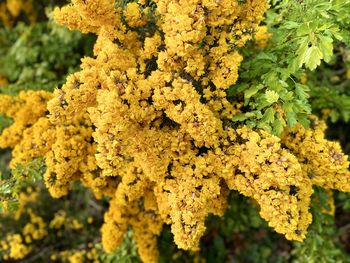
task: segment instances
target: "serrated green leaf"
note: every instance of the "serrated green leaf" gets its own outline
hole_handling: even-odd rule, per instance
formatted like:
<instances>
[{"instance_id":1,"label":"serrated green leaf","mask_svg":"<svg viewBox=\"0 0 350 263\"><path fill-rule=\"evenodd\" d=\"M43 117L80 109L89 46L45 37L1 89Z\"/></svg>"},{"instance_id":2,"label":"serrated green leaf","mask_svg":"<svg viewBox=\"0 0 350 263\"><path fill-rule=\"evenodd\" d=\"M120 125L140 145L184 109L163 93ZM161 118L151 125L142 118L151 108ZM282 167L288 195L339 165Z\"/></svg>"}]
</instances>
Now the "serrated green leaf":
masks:
<instances>
[{"instance_id":1,"label":"serrated green leaf","mask_svg":"<svg viewBox=\"0 0 350 263\"><path fill-rule=\"evenodd\" d=\"M264 114L262 120L262 122L273 123L275 119L275 110L271 107L267 109Z\"/></svg>"},{"instance_id":2,"label":"serrated green leaf","mask_svg":"<svg viewBox=\"0 0 350 263\"><path fill-rule=\"evenodd\" d=\"M321 64L321 60L323 57L323 55L319 48L316 46L310 46L312 47L308 48L305 59L305 66L311 70L315 70L314 69Z\"/></svg>"},{"instance_id":3,"label":"serrated green leaf","mask_svg":"<svg viewBox=\"0 0 350 263\"><path fill-rule=\"evenodd\" d=\"M294 100L295 97L294 94L295 96L294 92L290 91L286 92L283 92L280 96L281 99L285 102L291 101Z\"/></svg>"},{"instance_id":4,"label":"serrated green leaf","mask_svg":"<svg viewBox=\"0 0 350 263\"><path fill-rule=\"evenodd\" d=\"M334 26L328 29L328 31L330 31L334 37L338 40L342 41L343 39L343 37L339 28L337 27L339 26Z\"/></svg>"},{"instance_id":5,"label":"serrated green leaf","mask_svg":"<svg viewBox=\"0 0 350 263\"><path fill-rule=\"evenodd\" d=\"M281 134L282 134L284 126L280 118L277 119L276 118L272 125L273 129L273 133L278 136Z\"/></svg>"},{"instance_id":6,"label":"serrated green leaf","mask_svg":"<svg viewBox=\"0 0 350 263\"><path fill-rule=\"evenodd\" d=\"M297 56L298 56L296 60L295 60L298 64L299 67L302 67L306 60L308 50L308 46L309 40L308 42L308 37L303 37L299 42L299 46L296 52Z\"/></svg>"},{"instance_id":7,"label":"serrated green leaf","mask_svg":"<svg viewBox=\"0 0 350 263\"><path fill-rule=\"evenodd\" d=\"M295 86L295 93L296 93L300 100L304 100L308 98L309 98L309 94L308 93L310 89L309 90L308 86L300 84L301 83L296 83Z\"/></svg>"},{"instance_id":8,"label":"serrated green leaf","mask_svg":"<svg viewBox=\"0 0 350 263\"><path fill-rule=\"evenodd\" d=\"M274 91L270 90L267 90L265 93L265 98L268 103L272 104L278 101L279 97L278 93Z\"/></svg>"},{"instance_id":9,"label":"serrated green leaf","mask_svg":"<svg viewBox=\"0 0 350 263\"><path fill-rule=\"evenodd\" d=\"M287 112L286 114L287 122L289 127L293 127L297 124L297 120L295 112L289 111L291 112Z\"/></svg>"},{"instance_id":10,"label":"serrated green leaf","mask_svg":"<svg viewBox=\"0 0 350 263\"><path fill-rule=\"evenodd\" d=\"M319 39L319 47L323 55L324 60L328 63L331 59L333 55L333 39L329 37L325 36L320 36Z\"/></svg>"},{"instance_id":11,"label":"serrated green leaf","mask_svg":"<svg viewBox=\"0 0 350 263\"><path fill-rule=\"evenodd\" d=\"M298 112L297 117L298 122L306 128L309 128L310 124L310 119L309 121L308 115L300 113L299 114Z\"/></svg>"}]
</instances>

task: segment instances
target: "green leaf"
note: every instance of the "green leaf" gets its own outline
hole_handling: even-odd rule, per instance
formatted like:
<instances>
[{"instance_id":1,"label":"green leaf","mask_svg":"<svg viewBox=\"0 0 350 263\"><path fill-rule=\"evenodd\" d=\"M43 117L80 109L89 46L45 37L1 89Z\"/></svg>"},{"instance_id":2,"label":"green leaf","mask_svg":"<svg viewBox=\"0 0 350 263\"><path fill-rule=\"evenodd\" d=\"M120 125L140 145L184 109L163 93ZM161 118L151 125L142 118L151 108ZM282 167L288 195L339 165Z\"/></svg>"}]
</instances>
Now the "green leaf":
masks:
<instances>
[{"instance_id":1,"label":"green leaf","mask_svg":"<svg viewBox=\"0 0 350 263\"><path fill-rule=\"evenodd\" d=\"M310 121L307 115L306 114L298 113L297 116L298 122L306 128L308 128L310 125Z\"/></svg>"},{"instance_id":2,"label":"green leaf","mask_svg":"<svg viewBox=\"0 0 350 263\"><path fill-rule=\"evenodd\" d=\"M276 58L277 60L276 56L272 55L274 54L263 52L262 52L258 54L256 58L256 59L261 60L268 60L274 62L276 62Z\"/></svg>"},{"instance_id":3,"label":"green leaf","mask_svg":"<svg viewBox=\"0 0 350 263\"><path fill-rule=\"evenodd\" d=\"M241 122L246 120L247 118L247 116L243 113L236 115L232 118L232 121L237 122Z\"/></svg>"},{"instance_id":4,"label":"green leaf","mask_svg":"<svg viewBox=\"0 0 350 263\"><path fill-rule=\"evenodd\" d=\"M340 117L340 116L339 112L338 112L334 110L333 110L330 115L331 121L334 122L338 121Z\"/></svg>"},{"instance_id":5,"label":"green leaf","mask_svg":"<svg viewBox=\"0 0 350 263\"><path fill-rule=\"evenodd\" d=\"M289 111L291 112L288 112L286 113L287 121L289 127L293 127L297 124L297 120L295 112Z\"/></svg>"},{"instance_id":6,"label":"green leaf","mask_svg":"<svg viewBox=\"0 0 350 263\"><path fill-rule=\"evenodd\" d=\"M275 119L275 110L271 107L267 109L264 114L262 120L262 122L273 123Z\"/></svg>"},{"instance_id":7,"label":"green leaf","mask_svg":"<svg viewBox=\"0 0 350 263\"><path fill-rule=\"evenodd\" d=\"M255 86L254 86L250 88L244 92L245 98L246 99L248 99L255 95L257 92L263 88L264 88L264 86L260 84Z\"/></svg>"},{"instance_id":8,"label":"green leaf","mask_svg":"<svg viewBox=\"0 0 350 263\"><path fill-rule=\"evenodd\" d=\"M308 69L313 70L318 66L321 64L321 60L323 57L323 55L319 48L316 46L311 46L307 51L305 59L305 64Z\"/></svg>"},{"instance_id":9,"label":"green leaf","mask_svg":"<svg viewBox=\"0 0 350 263\"><path fill-rule=\"evenodd\" d=\"M307 55L308 49L308 44L309 42L308 37L303 37L299 42L299 46L296 52L297 57L298 56L296 60L298 62L299 68L305 63Z\"/></svg>"},{"instance_id":10,"label":"green leaf","mask_svg":"<svg viewBox=\"0 0 350 263\"><path fill-rule=\"evenodd\" d=\"M294 110L294 106L293 102L286 102L288 103L284 103L282 106L283 110L286 112L294 111L295 109Z\"/></svg>"},{"instance_id":11,"label":"green leaf","mask_svg":"<svg viewBox=\"0 0 350 263\"><path fill-rule=\"evenodd\" d=\"M333 55L333 39L329 37L325 36L320 36L319 39L319 47L323 55L324 60L328 63L331 59Z\"/></svg>"},{"instance_id":12,"label":"green leaf","mask_svg":"<svg viewBox=\"0 0 350 263\"><path fill-rule=\"evenodd\" d=\"M275 133L278 137L283 131L283 127L284 127L282 122L280 118L277 119L276 118L272 125L273 127L274 135Z\"/></svg>"},{"instance_id":13,"label":"green leaf","mask_svg":"<svg viewBox=\"0 0 350 263\"><path fill-rule=\"evenodd\" d=\"M310 28L308 23L302 23L304 24L300 25L297 31L297 36L301 36L308 35L310 32Z\"/></svg>"},{"instance_id":14,"label":"green leaf","mask_svg":"<svg viewBox=\"0 0 350 263\"><path fill-rule=\"evenodd\" d=\"M295 85L295 91L296 95L300 98L298 99L304 100L308 98L309 98L309 94L307 93L311 90L308 87L308 86L297 83Z\"/></svg>"},{"instance_id":15,"label":"green leaf","mask_svg":"<svg viewBox=\"0 0 350 263\"><path fill-rule=\"evenodd\" d=\"M287 29L291 29L300 28L300 24L296 22L292 21L287 21L285 22L284 23L284 27Z\"/></svg>"},{"instance_id":16,"label":"green leaf","mask_svg":"<svg viewBox=\"0 0 350 263\"><path fill-rule=\"evenodd\" d=\"M265 97L268 103L272 104L278 101L279 97L278 93L274 91L270 90L267 90L265 93Z\"/></svg>"}]
</instances>

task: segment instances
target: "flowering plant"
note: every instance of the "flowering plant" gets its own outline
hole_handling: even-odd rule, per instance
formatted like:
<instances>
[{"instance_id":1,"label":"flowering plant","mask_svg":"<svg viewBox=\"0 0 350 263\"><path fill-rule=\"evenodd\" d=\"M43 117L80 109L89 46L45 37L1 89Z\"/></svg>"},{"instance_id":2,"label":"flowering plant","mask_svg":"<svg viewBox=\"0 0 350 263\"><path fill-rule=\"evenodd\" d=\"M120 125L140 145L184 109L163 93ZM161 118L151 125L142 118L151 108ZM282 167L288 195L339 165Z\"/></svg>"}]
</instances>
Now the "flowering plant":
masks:
<instances>
[{"instance_id":1,"label":"flowering plant","mask_svg":"<svg viewBox=\"0 0 350 263\"><path fill-rule=\"evenodd\" d=\"M73 0L69 4L53 9L54 20L72 30L97 35L92 54L82 58L80 69L69 75L64 84L53 90L21 90L17 95L0 94L0 111L8 121L0 136L0 147L11 150L10 168L15 170L42 159L42 178L51 196L58 199L67 196L77 183L91 191L97 199L107 203L108 210L100 209L100 217L104 212L104 221L101 227L101 241L104 250L110 254L120 247L131 232L140 259L144 262L157 262L163 258L158 246L164 232L169 227L177 250L191 251L196 259L201 261L201 239L207 231L206 223L214 215L225 218L238 216L229 212L236 192L250 199L249 206L258 206L259 214L273 230L290 240L308 243L307 234L313 218L320 214L334 215L334 208L332 190L350 192L349 157L343 153L340 143L327 139L327 119L348 121L349 109L344 106L329 108L331 99L316 92L325 83L316 77L324 72L330 75L338 66L347 72L349 60L344 59L344 64L334 62L339 55L333 50L349 50L349 23L344 13L350 2L346 0L330 1L296 1L155 0L151 1ZM30 221L39 229L25 226L22 232L24 239L18 234L9 235L1 245L5 258L20 259L30 254L31 248L21 243L42 239L48 232L43 221L32 210L28 210ZM35 177L22 175L5 179L4 208L16 197L15 187ZM347 86L338 79L344 90L334 91L345 106L349 104ZM53 227L64 222L65 212L58 211L48 225ZM67 219L67 228L84 227L72 219ZM74 257L95 260L96 251L88 256L85 252ZM332 242L328 247L337 250ZM77 34L70 42L82 36ZM295 254L301 253L296 245ZM27 232L34 236L27 239ZM22 253L12 254L13 249Z\"/></svg>"}]
</instances>

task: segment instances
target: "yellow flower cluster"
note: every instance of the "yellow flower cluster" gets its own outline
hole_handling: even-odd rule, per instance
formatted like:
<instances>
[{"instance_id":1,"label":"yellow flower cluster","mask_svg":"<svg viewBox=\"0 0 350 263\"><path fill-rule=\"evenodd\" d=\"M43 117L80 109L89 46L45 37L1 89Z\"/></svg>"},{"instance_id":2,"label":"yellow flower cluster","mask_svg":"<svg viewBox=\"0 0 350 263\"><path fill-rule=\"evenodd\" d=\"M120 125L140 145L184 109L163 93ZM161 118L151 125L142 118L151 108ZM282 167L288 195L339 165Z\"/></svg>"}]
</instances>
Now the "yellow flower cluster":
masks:
<instances>
[{"instance_id":1,"label":"yellow flower cluster","mask_svg":"<svg viewBox=\"0 0 350 263\"><path fill-rule=\"evenodd\" d=\"M326 206L323 207L321 211L324 214L333 216L335 215L335 211L336 207L335 206L335 202L333 192L333 191L329 189L327 190L326 191L327 199ZM317 201L321 202L318 200L317 200Z\"/></svg>"},{"instance_id":2,"label":"yellow flower cluster","mask_svg":"<svg viewBox=\"0 0 350 263\"><path fill-rule=\"evenodd\" d=\"M37 14L33 5L33 0L5 0L7 1L2 1L0 4L0 23L4 24L5 26L10 27L15 23L16 18L20 16L23 12L25 14L28 19L31 23L35 22L37 18Z\"/></svg>"},{"instance_id":3,"label":"yellow flower cluster","mask_svg":"<svg viewBox=\"0 0 350 263\"><path fill-rule=\"evenodd\" d=\"M80 230L83 228L83 224L78 221L77 219L70 217L68 217L65 211L61 210L56 213L55 212L54 218L50 221L49 226L50 228L58 230L60 229L64 228L67 229ZM56 233L59 237L62 233L60 230Z\"/></svg>"},{"instance_id":4,"label":"yellow flower cluster","mask_svg":"<svg viewBox=\"0 0 350 263\"><path fill-rule=\"evenodd\" d=\"M45 157L46 166L48 168L45 174L45 181L53 197L60 197L68 193L69 185L72 181L80 179L91 187L96 193L96 195L102 196L102 193L109 194L106 190L108 184L112 185L114 180L97 178L95 176L97 168L94 156L95 146L90 143L92 131L90 121L86 118L84 114L77 116L69 122L59 125L52 124L46 116L47 106L47 101L53 97L51 93L43 91L23 91L17 96L0 95L0 111L9 117L13 119L13 124L4 130L0 136L0 148L13 148L13 158L10 166L15 167L17 163L25 163L32 159L39 157ZM84 178L80 177L84 174Z\"/></svg>"},{"instance_id":5,"label":"yellow flower cluster","mask_svg":"<svg viewBox=\"0 0 350 263\"><path fill-rule=\"evenodd\" d=\"M194 1L155 1L157 6L154 10L135 2L122 6L113 7L114 1L72 1L71 5L55 10L55 19L73 29L96 33L98 37L94 50L96 58L84 58L81 71L69 77L66 84L54 93L54 99L49 102L50 121L56 125L63 125L82 112L87 112L95 130L92 136L96 146L96 163L101 170L96 177L116 179L109 212L105 216L105 224L102 229L104 247L110 252L119 245L129 225L133 226L134 234L142 260L149 262L156 261L156 237L161 231L163 223L171 224L177 245L182 248L195 250L199 249L199 240L205 230L204 220L209 213L222 214L225 208L228 189L223 184L219 164L214 165L218 158L219 146L228 138L221 118L229 118L238 112L239 105L228 101L225 90L238 79L237 73L242 57L235 49L252 39L267 7L266 1L247 1L244 5L234 1ZM144 35L137 27L152 28ZM210 162L214 167L208 169Z\"/></svg>"},{"instance_id":6,"label":"yellow flower cluster","mask_svg":"<svg viewBox=\"0 0 350 263\"><path fill-rule=\"evenodd\" d=\"M19 234L8 234L5 239L0 241L0 250L2 250L3 254L3 259L6 260L14 259L15 260L19 260L25 258L32 250L32 248L24 243L24 241L21 235Z\"/></svg>"},{"instance_id":7,"label":"yellow flower cluster","mask_svg":"<svg viewBox=\"0 0 350 263\"><path fill-rule=\"evenodd\" d=\"M35 241L41 240L47 235L46 224L42 218L30 209L31 203L37 202L38 194L37 189L33 189L32 187L28 187L26 190L21 192L19 196L19 208L14 215L14 219L18 221L23 217L28 216L29 218L29 222L25 224L21 231L21 233L7 234L5 238L0 241L0 250L2 253L2 257L4 260L8 260L12 259L17 260L22 259L32 252L32 246L28 245Z\"/></svg>"},{"instance_id":8,"label":"yellow flower cluster","mask_svg":"<svg viewBox=\"0 0 350 263\"><path fill-rule=\"evenodd\" d=\"M350 177L348 156L344 155L338 142L332 142L325 139L325 131L327 127L325 122L314 117L312 119L312 124L310 129L306 129L300 125L299 125L294 128L286 130L282 138L282 142L290 149L297 158L302 167L303 171L311 180L313 184L320 186L326 189L335 189L346 192L350 192Z\"/></svg>"},{"instance_id":9,"label":"yellow flower cluster","mask_svg":"<svg viewBox=\"0 0 350 263\"><path fill-rule=\"evenodd\" d=\"M156 7L146 7L145 1L133 2L120 7L111 0L72 0L71 4L55 11L56 20L72 29L98 34L94 50L94 58L83 58L80 72L70 75L62 88L56 90L48 104L49 118L37 115L36 122L19 131L16 142L8 146L14 147L12 163L24 163L34 157L44 156L47 167L45 178L46 184L53 197L59 197L67 194L71 181L80 180L99 197L106 196L111 197L109 210L105 215L105 222L102 228L102 241L105 249L110 252L117 248L128 228L132 226L139 253L144 262L157 262L157 238L164 224L170 224L176 245L180 248L195 251L199 249L199 241L205 230L205 219L210 214L223 215L227 204L227 196L230 190L237 190L244 195L254 199L261 207L260 215L278 232L293 240L302 240L312 219L309 208L313 184L328 188L348 191L349 181L348 163L338 144L324 140L324 124L316 119L310 131L300 127L286 131L282 140L263 131L254 131L245 127L234 127L230 119L240 111L241 104L228 100L226 90L237 81L239 65L243 58L236 50L250 40L255 40L259 46L265 46L268 34L259 24L267 7L267 1L255 0L238 1L194 0L155 0ZM58 226L62 220L62 215L57 215L51 227ZM80 254L73 257L80 259Z\"/></svg>"},{"instance_id":10,"label":"yellow flower cluster","mask_svg":"<svg viewBox=\"0 0 350 263\"><path fill-rule=\"evenodd\" d=\"M68 250L62 251L56 254L51 255L51 261L54 262L58 261L59 262L80 263L90 262L95 263L99 263L100 261L98 255L97 249L93 247L93 243L89 243L87 249L79 250Z\"/></svg>"},{"instance_id":11,"label":"yellow flower cluster","mask_svg":"<svg viewBox=\"0 0 350 263\"><path fill-rule=\"evenodd\" d=\"M13 119L13 124L9 127L5 129L2 133L0 137L0 148L13 148L21 141L23 134L24 130L36 123L40 117L45 116L46 109L47 105L47 101L52 98L52 94L48 92L42 91L37 92L33 91L21 91L18 96L12 96L0 94L0 112Z\"/></svg>"},{"instance_id":12,"label":"yellow flower cluster","mask_svg":"<svg viewBox=\"0 0 350 263\"><path fill-rule=\"evenodd\" d=\"M256 33L255 36L254 40L257 46L261 48L265 48L268 44L269 41L272 36L272 34L268 32L268 30L266 26L261 26Z\"/></svg>"},{"instance_id":13,"label":"yellow flower cluster","mask_svg":"<svg viewBox=\"0 0 350 263\"><path fill-rule=\"evenodd\" d=\"M309 179L303 175L300 165L296 157L290 153L287 149L283 149L277 137L272 136L265 132L253 132L246 128L242 128L237 130L239 136L238 141L243 140L243 144L239 143L228 148L232 148L234 156L228 159L238 158L234 161L239 165L234 173L234 177L230 172L225 178L230 188L236 189L245 195L253 198L257 201L261 208L260 215L269 222L269 225L274 228L277 232L285 234L287 239L296 240L301 240L305 238L306 231L308 226L311 222L311 215L308 211L312 192L312 185Z\"/></svg>"},{"instance_id":14,"label":"yellow flower cluster","mask_svg":"<svg viewBox=\"0 0 350 263\"><path fill-rule=\"evenodd\" d=\"M45 222L43 217L39 216L36 212L41 212L37 208L35 212L33 206L38 203L48 201L42 199L39 187L34 189L32 187L28 187L19 193L19 209L13 214L7 214L7 219L12 217L17 221L16 224L22 224L21 231L12 233L9 226L0 225L2 231L4 229L7 234L0 239L0 261L10 261L24 259L28 259L28 256L33 255L37 250L37 245L40 241L45 239L45 243L54 233L55 243L58 238L62 238L65 234L74 232L79 234L83 229L83 222L72 216L68 216L65 211L59 210L54 214L52 219ZM98 259L99 254L93 243L88 243L78 250L61 251L57 250L48 251L51 255L51 260L54 261L77 263L91 262L96 263L100 262ZM85 222L89 223L93 222L90 216Z\"/></svg>"},{"instance_id":15,"label":"yellow flower cluster","mask_svg":"<svg viewBox=\"0 0 350 263\"><path fill-rule=\"evenodd\" d=\"M46 225L43 219L39 216L29 209L28 213L30 217L30 222L25 225L22 232L25 237L26 243L30 243L33 240L40 240L44 238L47 234L46 227Z\"/></svg>"},{"instance_id":16,"label":"yellow flower cluster","mask_svg":"<svg viewBox=\"0 0 350 263\"><path fill-rule=\"evenodd\" d=\"M19 207L18 208L16 211L14 216L15 220L19 220L21 216L25 214L27 210L27 207L34 203L38 201L38 193L37 189L33 189L32 187L26 187L28 188L24 190L26 191L21 191L18 198Z\"/></svg>"}]
</instances>

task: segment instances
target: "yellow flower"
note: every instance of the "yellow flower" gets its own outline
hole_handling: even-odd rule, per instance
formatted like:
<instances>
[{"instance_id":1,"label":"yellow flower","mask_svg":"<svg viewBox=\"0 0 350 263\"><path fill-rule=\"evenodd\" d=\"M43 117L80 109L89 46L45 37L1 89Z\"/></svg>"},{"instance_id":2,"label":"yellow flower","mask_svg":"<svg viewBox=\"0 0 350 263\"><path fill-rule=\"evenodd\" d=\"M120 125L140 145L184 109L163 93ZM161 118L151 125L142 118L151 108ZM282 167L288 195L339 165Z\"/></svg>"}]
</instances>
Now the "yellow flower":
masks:
<instances>
[{"instance_id":1,"label":"yellow flower","mask_svg":"<svg viewBox=\"0 0 350 263\"><path fill-rule=\"evenodd\" d=\"M255 34L255 39L254 39L258 47L259 46L261 48L265 48L268 44L269 39L272 37L272 34L268 32L267 27L265 26L259 26L256 33Z\"/></svg>"},{"instance_id":2,"label":"yellow flower","mask_svg":"<svg viewBox=\"0 0 350 263\"><path fill-rule=\"evenodd\" d=\"M135 2L131 2L133 3L128 3L124 12L125 19L129 26L133 27L137 27L145 25L147 22L147 21L146 17L142 14L140 6Z\"/></svg>"},{"instance_id":3,"label":"yellow flower","mask_svg":"<svg viewBox=\"0 0 350 263\"><path fill-rule=\"evenodd\" d=\"M84 254L86 254L82 251L78 251L76 252L70 256L69 257L68 259L70 263L82 263L86 262L84 260Z\"/></svg>"},{"instance_id":4,"label":"yellow flower","mask_svg":"<svg viewBox=\"0 0 350 263\"><path fill-rule=\"evenodd\" d=\"M26 257L31 251L32 249L31 247L24 244L23 243L22 237L18 234L12 234L14 235L9 235L7 236L7 240L9 244L10 250L9 257L16 260L22 259Z\"/></svg>"}]
</instances>

